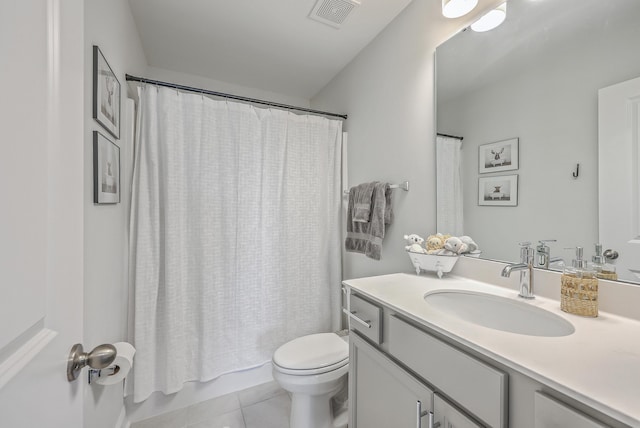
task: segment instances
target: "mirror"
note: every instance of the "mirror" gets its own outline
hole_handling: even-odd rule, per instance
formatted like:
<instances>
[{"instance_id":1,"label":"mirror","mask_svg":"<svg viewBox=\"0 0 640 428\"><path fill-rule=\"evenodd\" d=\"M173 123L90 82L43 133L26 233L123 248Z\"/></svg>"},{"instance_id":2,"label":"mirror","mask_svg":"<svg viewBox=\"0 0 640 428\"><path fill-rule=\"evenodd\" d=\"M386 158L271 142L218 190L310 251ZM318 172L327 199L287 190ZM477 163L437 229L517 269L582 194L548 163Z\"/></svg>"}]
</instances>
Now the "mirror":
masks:
<instances>
[{"instance_id":1,"label":"mirror","mask_svg":"<svg viewBox=\"0 0 640 428\"><path fill-rule=\"evenodd\" d=\"M479 244L482 258L511 262L519 261L519 242L530 241L535 246L539 240L556 239L550 245L552 257L561 257L569 265L575 252L564 248L582 246L588 261L594 254L594 244L603 238L598 236L598 90L640 76L640 24L640 1L631 0L508 0L506 21L494 30L479 34L467 28L436 49L437 133L463 137L461 160L463 199L463 231ZM517 190L507 205L498 194L488 203L482 203L486 196L479 186L504 189L506 185ZM513 152L514 161L480 164L480 159L502 147ZM639 282L638 278L627 272L618 272L620 280Z\"/></svg>"}]
</instances>

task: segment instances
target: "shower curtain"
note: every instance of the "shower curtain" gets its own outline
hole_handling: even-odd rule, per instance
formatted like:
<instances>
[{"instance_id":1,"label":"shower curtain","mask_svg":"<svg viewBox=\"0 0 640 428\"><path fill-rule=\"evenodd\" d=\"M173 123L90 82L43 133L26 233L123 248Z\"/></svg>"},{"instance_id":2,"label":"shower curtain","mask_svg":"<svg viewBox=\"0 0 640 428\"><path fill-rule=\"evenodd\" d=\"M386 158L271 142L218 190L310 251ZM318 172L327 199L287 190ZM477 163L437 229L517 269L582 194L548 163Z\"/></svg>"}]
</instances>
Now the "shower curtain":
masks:
<instances>
[{"instance_id":1,"label":"shower curtain","mask_svg":"<svg viewBox=\"0 0 640 428\"><path fill-rule=\"evenodd\" d=\"M464 235L463 226L463 198L461 174L461 153L462 143L461 139L457 138L438 135L436 139L437 191L437 231L444 234L450 234L454 236L460 236Z\"/></svg>"},{"instance_id":2,"label":"shower curtain","mask_svg":"<svg viewBox=\"0 0 640 428\"><path fill-rule=\"evenodd\" d=\"M208 381L226 373L256 367L269 361L275 348L297 336L338 328L341 272L340 231L342 122L316 116L295 114L281 110L259 109L245 104L215 100L199 95L146 85L140 88L131 218L131 277L135 288L134 317L134 342L137 350L133 380L134 402L144 401L152 392L175 393L188 381Z\"/></svg>"}]
</instances>

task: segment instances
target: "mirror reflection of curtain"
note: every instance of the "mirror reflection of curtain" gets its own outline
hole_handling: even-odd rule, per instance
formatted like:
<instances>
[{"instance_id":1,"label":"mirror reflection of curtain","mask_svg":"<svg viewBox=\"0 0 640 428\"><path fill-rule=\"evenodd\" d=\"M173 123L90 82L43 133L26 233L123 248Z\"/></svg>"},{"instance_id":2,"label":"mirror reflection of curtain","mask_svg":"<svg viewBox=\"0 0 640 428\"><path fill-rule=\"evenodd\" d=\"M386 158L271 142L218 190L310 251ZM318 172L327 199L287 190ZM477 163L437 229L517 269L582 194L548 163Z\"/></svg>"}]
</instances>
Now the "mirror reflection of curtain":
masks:
<instances>
[{"instance_id":1,"label":"mirror reflection of curtain","mask_svg":"<svg viewBox=\"0 0 640 428\"><path fill-rule=\"evenodd\" d=\"M460 236L464 235L463 226L463 202L461 172L461 153L462 143L461 139L452 137L438 135L436 141L436 152L437 200L437 232L445 234L450 234L454 236Z\"/></svg>"},{"instance_id":2,"label":"mirror reflection of curtain","mask_svg":"<svg viewBox=\"0 0 640 428\"><path fill-rule=\"evenodd\" d=\"M305 334L332 331L338 328L341 272L341 159L342 121L272 109L258 109L246 104L213 100L203 96L146 85L140 96L131 218L131 270L135 290L134 341L137 351L133 378L134 402L141 402L156 390L169 394L180 390L186 381L208 381L226 373L257 367L269 361L277 346Z\"/></svg>"}]
</instances>

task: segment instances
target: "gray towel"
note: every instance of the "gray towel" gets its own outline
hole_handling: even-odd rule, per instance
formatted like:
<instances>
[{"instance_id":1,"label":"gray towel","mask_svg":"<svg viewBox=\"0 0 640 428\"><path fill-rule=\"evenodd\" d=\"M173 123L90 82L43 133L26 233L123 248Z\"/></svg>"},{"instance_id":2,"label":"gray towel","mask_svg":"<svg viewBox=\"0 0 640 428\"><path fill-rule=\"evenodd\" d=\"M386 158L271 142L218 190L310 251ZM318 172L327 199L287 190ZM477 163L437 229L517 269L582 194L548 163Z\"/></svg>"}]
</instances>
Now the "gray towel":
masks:
<instances>
[{"instance_id":1,"label":"gray towel","mask_svg":"<svg viewBox=\"0 0 640 428\"><path fill-rule=\"evenodd\" d=\"M349 201L347 215L347 237L345 241L345 249L349 252L354 252L363 253L368 257L377 260L381 258L382 243L385 233L386 225L392 224L393 214L391 203L391 190L388 183L384 183L374 182L369 222L365 223L354 220L356 197L355 187L351 189L349 195Z\"/></svg>"},{"instance_id":2,"label":"gray towel","mask_svg":"<svg viewBox=\"0 0 640 428\"><path fill-rule=\"evenodd\" d=\"M376 183L375 181L370 183L364 183L355 187L350 190L350 199L353 194L353 202L354 206L353 217L353 222L361 222L368 223L370 220L373 193Z\"/></svg>"}]
</instances>

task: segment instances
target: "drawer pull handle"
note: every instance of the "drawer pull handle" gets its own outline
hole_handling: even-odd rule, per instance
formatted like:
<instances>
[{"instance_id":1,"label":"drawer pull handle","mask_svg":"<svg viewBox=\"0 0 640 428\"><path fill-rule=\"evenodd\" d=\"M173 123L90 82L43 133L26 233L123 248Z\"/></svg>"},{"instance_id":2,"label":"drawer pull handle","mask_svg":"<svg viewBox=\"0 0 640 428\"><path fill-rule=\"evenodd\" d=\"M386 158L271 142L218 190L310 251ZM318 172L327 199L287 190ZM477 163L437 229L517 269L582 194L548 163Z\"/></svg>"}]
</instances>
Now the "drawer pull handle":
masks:
<instances>
[{"instance_id":1,"label":"drawer pull handle","mask_svg":"<svg viewBox=\"0 0 640 428\"><path fill-rule=\"evenodd\" d=\"M422 405L421 401L418 400L416 403L416 414L417 422L416 426L417 428L421 428L422 426L421 422L423 417L427 415L429 415L429 417L428 428L432 428L433 413L426 411L422 411Z\"/></svg>"},{"instance_id":2,"label":"drawer pull handle","mask_svg":"<svg viewBox=\"0 0 640 428\"><path fill-rule=\"evenodd\" d=\"M349 316L352 320L356 321L361 324L367 328L371 328L372 327L371 322L370 320L364 320L355 315L356 313L355 311L351 312L350 313L347 309L343 309L343 312Z\"/></svg>"}]
</instances>

